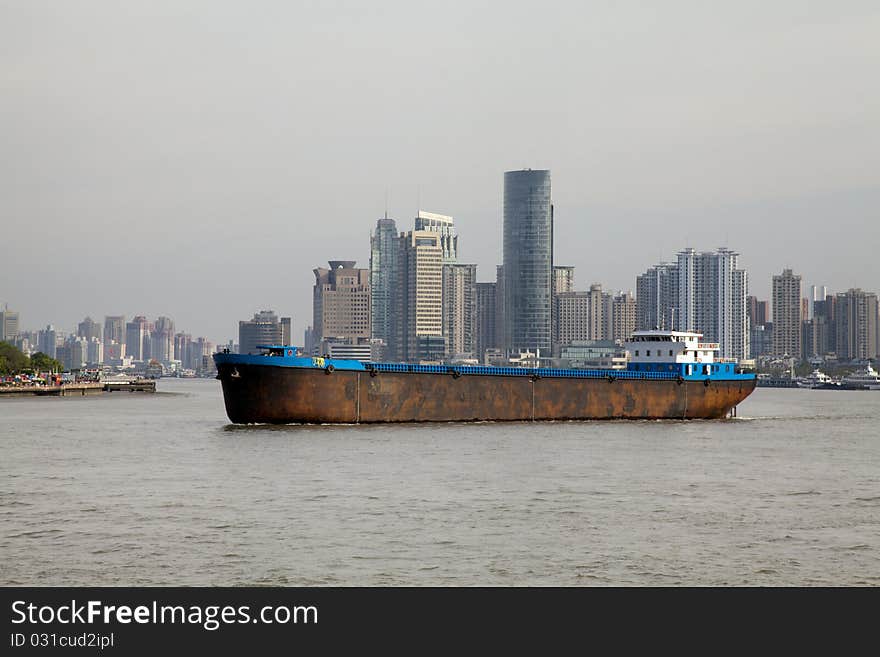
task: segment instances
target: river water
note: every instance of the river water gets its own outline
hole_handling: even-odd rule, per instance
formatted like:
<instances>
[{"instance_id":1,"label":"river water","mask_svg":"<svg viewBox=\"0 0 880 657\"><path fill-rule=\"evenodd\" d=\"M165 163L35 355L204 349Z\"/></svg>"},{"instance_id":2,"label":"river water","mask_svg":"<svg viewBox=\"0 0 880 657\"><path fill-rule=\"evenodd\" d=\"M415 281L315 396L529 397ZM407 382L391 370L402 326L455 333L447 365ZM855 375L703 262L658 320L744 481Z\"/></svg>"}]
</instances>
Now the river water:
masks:
<instances>
[{"instance_id":1,"label":"river water","mask_svg":"<svg viewBox=\"0 0 880 657\"><path fill-rule=\"evenodd\" d=\"M84 398L0 399L0 585L472 585L677 586L681 585L880 586L880 392L757 389L738 409L738 419L719 421L655 421L447 424L407 426L230 426L217 380L160 380L157 394L116 393Z\"/></svg>"}]
</instances>

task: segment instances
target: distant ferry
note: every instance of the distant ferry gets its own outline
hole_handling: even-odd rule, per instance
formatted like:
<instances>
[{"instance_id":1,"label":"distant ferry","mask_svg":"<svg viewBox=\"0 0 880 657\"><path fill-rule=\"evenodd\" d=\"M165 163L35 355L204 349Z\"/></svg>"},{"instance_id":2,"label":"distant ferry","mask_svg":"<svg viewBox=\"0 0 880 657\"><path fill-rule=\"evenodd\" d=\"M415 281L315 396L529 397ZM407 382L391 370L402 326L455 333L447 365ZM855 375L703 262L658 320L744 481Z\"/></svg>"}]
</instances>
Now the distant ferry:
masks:
<instances>
[{"instance_id":1,"label":"distant ferry","mask_svg":"<svg viewBox=\"0 0 880 657\"><path fill-rule=\"evenodd\" d=\"M873 390L880 390L880 375L869 363L865 368L861 370L843 378L842 382L845 386Z\"/></svg>"},{"instance_id":2,"label":"distant ferry","mask_svg":"<svg viewBox=\"0 0 880 657\"><path fill-rule=\"evenodd\" d=\"M808 377L803 377L797 380L797 386L802 388L819 389L830 389L840 387L839 383L835 382L832 378L818 369L814 369Z\"/></svg>"},{"instance_id":3,"label":"distant ferry","mask_svg":"<svg viewBox=\"0 0 880 657\"><path fill-rule=\"evenodd\" d=\"M722 419L755 389L756 374L740 372L734 361L717 359L718 343L703 343L700 332L638 331L624 345L630 356L626 370L427 365L369 362L304 356L293 346L273 345L261 346L261 355L218 353L213 356L222 386L227 414L233 423L351 423L521 421L617 419Z\"/></svg>"}]
</instances>

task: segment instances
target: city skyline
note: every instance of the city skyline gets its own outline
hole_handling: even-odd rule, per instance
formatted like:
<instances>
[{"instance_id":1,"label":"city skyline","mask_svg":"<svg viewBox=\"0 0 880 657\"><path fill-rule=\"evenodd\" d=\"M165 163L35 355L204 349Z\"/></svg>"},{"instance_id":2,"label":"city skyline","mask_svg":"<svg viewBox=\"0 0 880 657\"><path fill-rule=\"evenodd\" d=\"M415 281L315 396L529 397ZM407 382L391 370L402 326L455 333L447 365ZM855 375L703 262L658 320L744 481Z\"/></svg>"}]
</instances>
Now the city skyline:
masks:
<instances>
[{"instance_id":1,"label":"city skyline","mask_svg":"<svg viewBox=\"0 0 880 657\"><path fill-rule=\"evenodd\" d=\"M6 3L0 30L8 55L1 95L5 112L0 134L5 155L0 182L4 237L0 245L0 300L20 311L26 326L72 325L86 314L131 313L174 316L179 323L218 341L234 336L235 321L267 306L293 319L299 336L310 317L309 269L334 256L368 263L367 233L383 214L406 222L422 208L455 217L461 262L474 263L483 282L502 260L502 171L527 167L552 169L556 233L555 261L577 267L581 281L601 281L607 289L632 289L635 274L687 247L737 249L756 296L770 298L770 275L793 267L810 287L880 289L878 239L880 87L873 83L880 53L880 14L873 3L849 1L821 6L790 1L720 5L619 3L609 5L488 3L418 7L402 2L374 3L368 7L277 4L263 12L230 2L154 3L125 7L87 1L72 4Z\"/></svg>"},{"instance_id":2,"label":"city skyline","mask_svg":"<svg viewBox=\"0 0 880 657\"><path fill-rule=\"evenodd\" d=\"M142 319L146 315L157 317L161 320L173 315L169 313L160 313L153 315L139 311L132 315L125 314L116 316L97 313L79 314L79 318L68 324L52 321L38 325L34 325L26 321L22 321L22 314L19 308L10 306L8 302L0 301L0 307L14 315L16 325L21 332L36 332L50 326L54 329L66 334L76 334L83 321L92 319L92 315L107 320L131 317L137 319ZM801 301L810 304L815 301L822 301L818 298L814 298L817 289L832 294L843 294L853 289L863 289L868 293L876 293L875 289L856 284L843 289L836 289L831 286L823 284L819 285L815 284L808 286L805 281L802 287ZM308 311L303 311L302 316L307 318L297 321L296 316L290 318L289 313L279 312L279 315L287 314L293 343L300 346L301 338L304 332L312 328L314 320L312 302L311 298ZM588 283L580 287L576 286L570 288L572 292L587 292L592 286L597 284L622 294L632 294L634 298L638 299L638 291L646 274L646 271L634 273L632 283L629 287L616 288L595 282ZM741 267L748 279L746 294L749 298L754 298L767 305L768 312L773 313L773 286L778 274L771 274L767 277L770 290L764 298L754 292L754 277L745 268ZM219 336L202 334L196 331L190 331L190 335L198 335L207 339L218 346L222 346L238 340L238 323L242 317L238 317L231 321L235 326ZM675 261L663 259L664 261L646 265L647 275L672 265L673 269L678 267ZM681 250L676 256L680 259L682 252L689 252L698 255L708 255L715 252L709 249L695 249L688 247ZM568 270L567 274L569 278L577 268L572 266L554 266L552 274L554 278L564 270ZM486 277L485 273L477 273L474 280L481 284L495 283L491 281L479 280ZM270 301L266 303L267 308L275 309L286 306ZM636 328L649 326L645 321L636 319ZM379 220L394 225L394 219L387 216ZM251 309L242 311L245 315L249 313L257 314L257 306ZM502 271L501 265L496 265L491 269ZM720 252L727 252L727 248L721 247ZM655 308L657 303L656 297L652 302ZM475 266L475 273L480 271L479 266ZM803 313L805 319L811 310ZM666 325L661 322L658 326L662 328ZM370 272L368 267L366 271L368 278ZM792 270L786 264L785 270ZM797 278L803 278L799 272ZM370 244L372 244L372 237L369 238ZM404 228L400 232L407 232ZM369 245L366 250L371 250ZM652 290L649 294L656 293ZM737 258L741 254L736 253ZM106 327L102 330L106 332Z\"/></svg>"}]
</instances>

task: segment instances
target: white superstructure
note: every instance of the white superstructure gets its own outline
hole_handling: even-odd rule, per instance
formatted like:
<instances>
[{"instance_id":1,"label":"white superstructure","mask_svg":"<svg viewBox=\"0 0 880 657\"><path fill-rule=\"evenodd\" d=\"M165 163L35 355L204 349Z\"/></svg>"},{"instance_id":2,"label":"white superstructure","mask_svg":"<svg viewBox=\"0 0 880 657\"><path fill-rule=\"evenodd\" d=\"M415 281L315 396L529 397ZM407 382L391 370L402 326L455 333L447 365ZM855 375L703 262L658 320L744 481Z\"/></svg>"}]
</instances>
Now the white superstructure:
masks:
<instances>
[{"instance_id":1,"label":"white superstructure","mask_svg":"<svg viewBox=\"0 0 880 657\"><path fill-rule=\"evenodd\" d=\"M720 346L717 342L702 342L703 334L694 332L654 330L634 331L630 340L624 343L629 363L639 369L638 365L667 364L685 364L684 375L707 373L712 371L709 365L720 362L733 362L732 359L717 359Z\"/></svg>"},{"instance_id":2,"label":"white superstructure","mask_svg":"<svg viewBox=\"0 0 880 657\"><path fill-rule=\"evenodd\" d=\"M869 363L865 369L861 370L843 378L843 384L848 385L863 386L872 390L880 390L880 375Z\"/></svg>"}]
</instances>

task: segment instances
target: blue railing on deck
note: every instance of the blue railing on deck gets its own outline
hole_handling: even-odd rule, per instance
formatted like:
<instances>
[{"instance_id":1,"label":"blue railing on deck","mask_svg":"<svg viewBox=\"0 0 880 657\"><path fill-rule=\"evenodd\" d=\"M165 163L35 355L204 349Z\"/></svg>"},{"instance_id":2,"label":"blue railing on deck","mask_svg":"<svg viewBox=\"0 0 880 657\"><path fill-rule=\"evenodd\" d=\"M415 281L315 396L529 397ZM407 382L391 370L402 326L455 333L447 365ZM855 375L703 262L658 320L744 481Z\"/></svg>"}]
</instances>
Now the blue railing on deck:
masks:
<instances>
[{"instance_id":1,"label":"blue railing on deck","mask_svg":"<svg viewBox=\"0 0 880 657\"><path fill-rule=\"evenodd\" d=\"M366 369L373 369L380 372L451 374L457 372L463 375L479 375L528 376L604 379L608 378L627 379L665 380L676 379L679 374L671 372L641 372L637 371L605 369L601 370L586 370L543 368L530 368L479 366L420 365L400 363L374 363L364 362Z\"/></svg>"}]
</instances>

